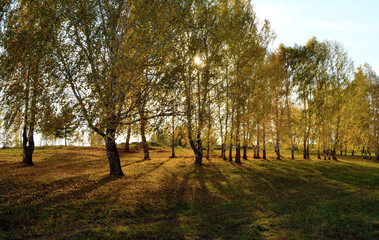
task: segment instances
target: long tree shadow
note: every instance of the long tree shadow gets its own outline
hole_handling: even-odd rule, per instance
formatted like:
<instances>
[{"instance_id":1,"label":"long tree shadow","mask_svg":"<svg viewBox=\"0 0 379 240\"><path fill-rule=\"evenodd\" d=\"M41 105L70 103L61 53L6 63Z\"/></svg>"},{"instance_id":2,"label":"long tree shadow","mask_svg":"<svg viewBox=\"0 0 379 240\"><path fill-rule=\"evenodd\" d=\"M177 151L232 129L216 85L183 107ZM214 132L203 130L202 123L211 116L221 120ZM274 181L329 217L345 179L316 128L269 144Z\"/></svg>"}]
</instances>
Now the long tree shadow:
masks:
<instances>
[{"instance_id":1,"label":"long tree shadow","mask_svg":"<svg viewBox=\"0 0 379 240\"><path fill-rule=\"evenodd\" d=\"M86 194L87 194L117 179L116 177L106 176L87 185L77 187L73 190L67 192L68 186L74 183L81 178L88 179L84 176L80 177L75 177L54 181L45 186L48 188L46 195L41 195L37 196L33 195L27 198L23 201L19 201L14 204L10 205L5 209L1 211L0 220L0 230L6 232L10 231L13 232L19 229L27 228L29 224L41 218L48 218L50 214L56 214L59 209L69 207L76 207L71 205L74 200L82 199L86 199ZM63 189L66 191L60 192L58 189ZM74 211L83 211L83 209L78 209ZM53 192L59 192L56 194Z\"/></svg>"},{"instance_id":2,"label":"long tree shadow","mask_svg":"<svg viewBox=\"0 0 379 240\"><path fill-rule=\"evenodd\" d=\"M261 235L254 227L254 217L242 201L238 199L241 193L236 192L229 180L215 167L212 162L206 166L192 166L190 171L183 173L173 174L165 179L164 187L153 194L159 199L160 205L158 207L149 201L140 203L137 207L139 222L150 223L156 224L156 233L169 232L179 239L214 239L218 238L225 239L239 239L243 238L256 239L261 239ZM138 238L145 236L143 232L133 237Z\"/></svg>"},{"instance_id":3,"label":"long tree shadow","mask_svg":"<svg viewBox=\"0 0 379 240\"><path fill-rule=\"evenodd\" d=\"M309 238L314 234L320 234L333 239L374 239L374 231L379 228L375 222L375 218L379 213L379 209L374 206L379 203L370 196L353 189L358 188L368 190L374 190L373 185L378 182L378 178L369 171L352 171L351 167L336 165L315 165L302 162L280 163L278 162L261 171L255 170L248 166L242 166L236 165L245 181L249 181L249 178L257 176L259 180L252 186L264 194L257 199L266 215L275 226L279 225L286 229L299 229L288 231L298 234L299 238ZM356 210L362 215L355 215Z\"/></svg>"},{"instance_id":4,"label":"long tree shadow","mask_svg":"<svg viewBox=\"0 0 379 240\"><path fill-rule=\"evenodd\" d=\"M29 199L31 203L28 207L26 202L14 205L6 213L13 217L11 221L0 215L0 231L8 232L19 228L29 221L38 221L46 217L63 222L65 220L51 215L70 210L74 218L87 218L89 222L83 228L66 233L64 239L126 239L268 239L291 239L291 236L300 239L375 239L374 231L379 227L373 223L379 214L377 207L378 199L364 192L348 192L347 184L341 187L320 180L338 180L347 183L355 182L357 178L362 177L362 186L370 190L378 189L371 185L377 182L377 177L364 180L370 173L363 170L351 179L346 176L340 176L334 172L340 170L342 175L355 173L338 167L330 168L333 172L328 172L328 166L318 167L307 165L297 169L286 163L274 163L257 167L253 161L242 164L227 163L222 160L210 159L204 166L188 165L179 168L176 164L163 165L173 159L168 159L144 164L143 172L122 178L116 184L110 183L119 179L108 176L74 188L67 187L81 179L75 177L57 180L50 186L39 186L47 189L46 196L41 196L40 201ZM149 180L160 184L160 188L142 189L136 194L124 198L139 198L134 205L129 205L117 199L119 192L114 192L128 184L140 184L135 181L151 174ZM87 194L107 184L114 186L101 192L99 198L93 196L87 201ZM59 192L60 189L70 189L65 192ZM132 190L120 193L136 193ZM47 194L56 190L58 194ZM102 222L106 217L108 222ZM82 205L72 206L73 203ZM176 168L167 168L172 165Z\"/></svg>"},{"instance_id":5,"label":"long tree shadow","mask_svg":"<svg viewBox=\"0 0 379 240\"><path fill-rule=\"evenodd\" d=\"M158 163L154 163L152 166L152 168L147 171L141 173L136 176L133 177L133 179L139 179L144 176L149 174L155 171L165 164L166 163L170 161L171 160L173 159L169 158L166 160ZM149 161L151 161L150 159Z\"/></svg>"},{"instance_id":6,"label":"long tree shadow","mask_svg":"<svg viewBox=\"0 0 379 240\"><path fill-rule=\"evenodd\" d=\"M143 160L139 160L132 162L120 165L122 166L120 167L124 167L140 163L148 161L152 161L149 159L141 159Z\"/></svg>"}]
</instances>

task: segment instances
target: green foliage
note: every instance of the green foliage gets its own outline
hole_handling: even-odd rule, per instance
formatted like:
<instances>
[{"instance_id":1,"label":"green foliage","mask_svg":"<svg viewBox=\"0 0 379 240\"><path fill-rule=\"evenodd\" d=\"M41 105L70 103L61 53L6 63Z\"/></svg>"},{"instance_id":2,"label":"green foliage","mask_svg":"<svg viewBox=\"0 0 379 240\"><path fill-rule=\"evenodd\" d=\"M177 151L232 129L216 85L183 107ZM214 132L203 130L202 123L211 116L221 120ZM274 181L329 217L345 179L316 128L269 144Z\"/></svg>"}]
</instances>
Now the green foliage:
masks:
<instances>
[{"instance_id":1,"label":"green foliage","mask_svg":"<svg viewBox=\"0 0 379 240\"><path fill-rule=\"evenodd\" d=\"M353 148L366 147L373 149L378 148L379 144L378 135L378 96L377 92L378 86L378 78L369 65L365 65L364 67L359 67L354 79L349 86L346 93L350 101L347 102L346 110L344 116L348 119L346 124L348 135L347 140Z\"/></svg>"},{"instance_id":2,"label":"green foliage","mask_svg":"<svg viewBox=\"0 0 379 240\"><path fill-rule=\"evenodd\" d=\"M78 122L78 118L74 115L72 107L65 103L60 109L60 111L52 111L49 113L44 115L45 117L43 122L44 124L41 130L43 134L47 136L51 135L56 138L65 139L74 136L75 132L80 125L80 122ZM59 113L56 115L54 114Z\"/></svg>"},{"instance_id":3,"label":"green foliage","mask_svg":"<svg viewBox=\"0 0 379 240\"><path fill-rule=\"evenodd\" d=\"M1 105L4 115L4 119L7 127L25 125L36 125L42 118L43 111L51 102L51 93L47 89L52 90L53 85L46 75L52 72L53 65L50 57L51 45L52 17L50 14L49 1L41 1L20 5L13 3L6 8L5 17L2 21L1 50L0 52L2 61L0 66L1 72L0 92L1 94Z\"/></svg>"}]
</instances>

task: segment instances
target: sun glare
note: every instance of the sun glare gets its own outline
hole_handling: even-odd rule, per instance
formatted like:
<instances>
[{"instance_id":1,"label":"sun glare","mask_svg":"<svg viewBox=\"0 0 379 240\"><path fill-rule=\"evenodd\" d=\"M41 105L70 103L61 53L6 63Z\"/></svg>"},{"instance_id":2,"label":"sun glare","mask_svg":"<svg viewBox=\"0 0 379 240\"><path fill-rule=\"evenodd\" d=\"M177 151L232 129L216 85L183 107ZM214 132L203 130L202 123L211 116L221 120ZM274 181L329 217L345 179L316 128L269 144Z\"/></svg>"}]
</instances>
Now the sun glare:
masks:
<instances>
[{"instance_id":1,"label":"sun glare","mask_svg":"<svg viewBox=\"0 0 379 240\"><path fill-rule=\"evenodd\" d=\"M202 63L201 57L197 55L197 56L194 57L194 61L195 65L200 66Z\"/></svg>"}]
</instances>

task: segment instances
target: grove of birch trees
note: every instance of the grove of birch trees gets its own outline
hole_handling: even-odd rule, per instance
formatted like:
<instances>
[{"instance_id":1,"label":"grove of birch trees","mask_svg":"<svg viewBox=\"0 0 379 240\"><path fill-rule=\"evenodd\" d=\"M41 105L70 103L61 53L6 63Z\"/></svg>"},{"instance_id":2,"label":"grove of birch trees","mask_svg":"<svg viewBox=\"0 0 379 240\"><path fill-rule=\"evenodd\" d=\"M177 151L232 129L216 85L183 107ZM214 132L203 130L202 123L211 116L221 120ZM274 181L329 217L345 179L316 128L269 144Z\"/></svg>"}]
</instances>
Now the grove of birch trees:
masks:
<instances>
[{"instance_id":1,"label":"grove of birch trees","mask_svg":"<svg viewBox=\"0 0 379 240\"><path fill-rule=\"evenodd\" d=\"M202 164L203 158L208 158L216 146L220 149L219 156L225 160L240 163L248 157L266 158L268 149L274 149L277 159L283 158L283 149L290 149L292 159L296 150L301 151L304 159L310 158L312 151L320 159L337 159L338 155L361 153L367 158L375 157L379 162L379 78L369 64L355 68L353 62L340 42L322 41L314 37L303 45L287 46L281 45L277 50L269 47L275 37L268 20L258 19L250 2L243 0L47 0L36 1L17 0L2 0L0 6L0 73L1 123L5 135L22 134L23 162L27 165L33 165L34 138L36 133L65 137L84 128L101 138L105 145L111 175L123 176L119 151L128 151L131 135L141 136L145 159L149 159L148 140L172 147L172 157L174 157L177 144L193 150L195 164ZM117 148L116 139L126 135L124 149ZM253 149L253 156L248 156L247 149Z\"/></svg>"}]
</instances>

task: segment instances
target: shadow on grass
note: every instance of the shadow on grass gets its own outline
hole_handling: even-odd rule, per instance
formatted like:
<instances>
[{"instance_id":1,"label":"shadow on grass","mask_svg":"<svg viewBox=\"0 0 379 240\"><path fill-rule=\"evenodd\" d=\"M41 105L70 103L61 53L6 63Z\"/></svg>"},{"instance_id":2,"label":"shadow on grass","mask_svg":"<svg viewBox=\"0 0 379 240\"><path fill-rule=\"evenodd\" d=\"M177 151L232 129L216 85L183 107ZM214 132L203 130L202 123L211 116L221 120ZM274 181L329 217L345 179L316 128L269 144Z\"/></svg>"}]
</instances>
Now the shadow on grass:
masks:
<instances>
[{"instance_id":1,"label":"shadow on grass","mask_svg":"<svg viewBox=\"0 0 379 240\"><path fill-rule=\"evenodd\" d=\"M120 215L129 218L133 218L133 224L118 230L107 230L110 236L125 237L140 239L150 238L171 239L261 239L259 231L255 228L254 217L249 211L247 206L239 199L239 192L234 190L228 179L219 171L211 164L203 166L198 166L194 165L192 170L188 171L184 174L174 174L166 178L164 184L163 188L156 191L152 191L149 196L145 196L132 212L127 211ZM151 198L155 198L154 202Z\"/></svg>"},{"instance_id":2,"label":"shadow on grass","mask_svg":"<svg viewBox=\"0 0 379 240\"><path fill-rule=\"evenodd\" d=\"M265 165L268 169L261 171L254 170L247 164L243 166L233 165L239 169L242 178L249 182L257 177L259 181L254 184L254 189L261 193L263 197L257 197L254 201L260 204L273 229L281 229L276 238L291 239L375 239L379 237L378 232L379 200L374 193L379 185L379 175L366 168L354 167L332 163L310 163L292 161L288 162L278 162Z\"/></svg>"},{"instance_id":3,"label":"shadow on grass","mask_svg":"<svg viewBox=\"0 0 379 240\"><path fill-rule=\"evenodd\" d=\"M158 169L163 165L173 159L170 158L168 159L167 160L156 163L157 162L152 162L152 168L146 171L141 173L134 177L132 178L137 179L138 179L151 173ZM152 161L150 160L144 160L147 161Z\"/></svg>"},{"instance_id":4,"label":"shadow on grass","mask_svg":"<svg viewBox=\"0 0 379 240\"><path fill-rule=\"evenodd\" d=\"M63 239L105 238L110 239L118 239L122 238L141 239L155 238L162 239L318 239L373 239L377 238L378 225L376 221L379 214L377 207L378 199L358 192L350 191L348 184L343 175L350 173L348 169L339 169L342 173L333 175L323 170L310 165L300 166L296 169L297 164L304 164L304 162L292 162L293 167L284 162L271 163L259 170L254 169L254 165L247 161L243 164L225 163L210 160L202 166L193 165L182 172L177 172L166 176L162 188L146 192L134 208L124 208L118 212L113 224L97 228L86 229ZM162 166L163 161L147 172L151 172ZM334 181L340 181L345 184L336 185Z\"/></svg>"},{"instance_id":5,"label":"shadow on grass","mask_svg":"<svg viewBox=\"0 0 379 240\"><path fill-rule=\"evenodd\" d=\"M131 162L124 164L121 165L122 168L128 166L144 162L148 161L152 161L149 159L141 159L143 160L139 160L132 162Z\"/></svg>"},{"instance_id":6,"label":"shadow on grass","mask_svg":"<svg viewBox=\"0 0 379 240\"><path fill-rule=\"evenodd\" d=\"M46 188L46 191L35 191L40 194L26 197L23 201L16 201L0 211L0 232L17 232L30 226L32 226L41 219L52 217L54 219L60 216L59 210L63 208L71 208L72 202L79 199L83 199L86 194L117 179L116 177L106 176L98 180L79 188L75 188L72 190L68 190L72 184L76 183L80 180L87 179L83 176L79 177L75 177L58 180L52 182L47 185L41 185L36 188ZM0 235L0 237L7 237Z\"/></svg>"},{"instance_id":7,"label":"shadow on grass","mask_svg":"<svg viewBox=\"0 0 379 240\"><path fill-rule=\"evenodd\" d=\"M246 239L377 239L378 221L378 196L370 193L377 190L378 175L365 169L331 163L320 162L316 165L307 161L276 161L268 162L256 160L248 160L238 164L212 159L199 166L189 164L179 168L180 158L157 161L151 161L147 164L143 163L136 174L119 179L104 177L98 181L70 191L49 197L44 197L41 203L28 204L23 202L19 212L10 212L14 215L20 214L33 226L38 221L49 219L48 229L40 234L34 228L30 236L61 239ZM146 181L159 183L160 187L149 189L140 184L136 195L122 196L133 192L116 191ZM70 184L79 180L75 178L53 182L57 187L50 190L67 189ZM97 195L88 198L87 194L107 184L113 185ZM7 232L11 232L10 226L26 223L19 221L0 223L8 226ZM61 230L68 229L66 233L45 234L54 227ZM67 222L79 224L71 228L63 225ZM135 204L128 204L129 198L138 198ZM167 165L177 166L169 169Z\"/></svg>"},{"instance_id":8,"label":"shadow on grass","mask_svg":"<svg viewBox=\"0 0 379 240\"><path fill-rule=\"evenodd\" d=\"M239 197L239 192L234 190L231 182L211 163L205 166L193 166L183 173L173 173L165 178L162 188L152 191L147 191L140 199L137 205L132 208L122 208L115 213L114 224L108 224L99 228L90 228L62 237L62 239L152 239L263 239L255 224L255 218L243 201ZM162 166L167 160L152 168L150 172Z\"/></svg>"}]
</instances>

